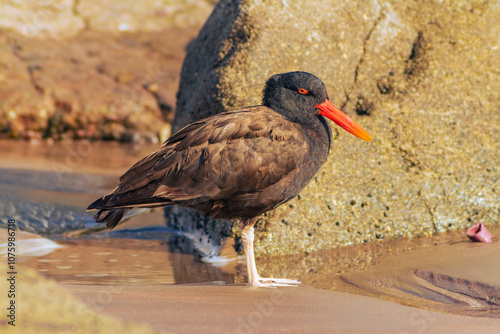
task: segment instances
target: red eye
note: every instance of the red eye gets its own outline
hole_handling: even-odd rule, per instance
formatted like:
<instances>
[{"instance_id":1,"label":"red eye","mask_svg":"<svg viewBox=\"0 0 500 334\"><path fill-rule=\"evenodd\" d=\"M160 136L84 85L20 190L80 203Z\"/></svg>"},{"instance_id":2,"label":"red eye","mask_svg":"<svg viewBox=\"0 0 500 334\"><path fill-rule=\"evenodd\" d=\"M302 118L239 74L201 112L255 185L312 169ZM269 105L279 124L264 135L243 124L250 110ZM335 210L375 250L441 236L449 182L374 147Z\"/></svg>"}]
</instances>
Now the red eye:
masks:
<instances>
[{"instance_id":1,"label":"red eye","mask_svg":"<svg viewBox=\"0 0 500 334\"><path fill-rule=\"evenodd\" d=\"M302 89L298 89L298 92L301 94L305 94L303 95L308 94L308 90L304 89L300 88Z\"/></svg>"}]
</instances>

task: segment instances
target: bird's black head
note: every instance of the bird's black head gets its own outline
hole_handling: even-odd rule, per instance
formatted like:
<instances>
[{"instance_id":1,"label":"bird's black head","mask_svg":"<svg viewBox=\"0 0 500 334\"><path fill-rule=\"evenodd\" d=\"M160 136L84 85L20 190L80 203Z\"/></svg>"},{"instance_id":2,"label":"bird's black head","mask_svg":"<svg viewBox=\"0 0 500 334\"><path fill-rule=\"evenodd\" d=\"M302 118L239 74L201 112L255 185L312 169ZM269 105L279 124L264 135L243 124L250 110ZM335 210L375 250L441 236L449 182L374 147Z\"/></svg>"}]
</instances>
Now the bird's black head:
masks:
<instances>
[{"instance_id":1,"label":"bird's black head","mask_svg":"<svg viewBox=\"0 0 500 334\"><path fill-rule=\"evenodd\" d=\"M266 83L263 93L263 105L281 114L290 120L296 122L306 125L318 124L318 120L325 125L325 120L320 116L324 116L330 119L345 130L366 141L371 141L371 136L340 110L333 105L329 100L326 88L322 81L312 74L305 72L290 72L272 76Z\"/></svg>"},{"instance_id":2,"label":"bird's black head","mask_svg":"<svg viewBox=\"0 0 500 334\"><path fill-rule=\"evenodd\" d=\"M307 123L313 120L315 115L319 115L319 111L315 106L325 102L328 98L326 87L320 79L310 73L304 72L290 72L272 76L266 83L263 93L263 104L290 119L301 123Z\"/></svg>"}]
</instances>

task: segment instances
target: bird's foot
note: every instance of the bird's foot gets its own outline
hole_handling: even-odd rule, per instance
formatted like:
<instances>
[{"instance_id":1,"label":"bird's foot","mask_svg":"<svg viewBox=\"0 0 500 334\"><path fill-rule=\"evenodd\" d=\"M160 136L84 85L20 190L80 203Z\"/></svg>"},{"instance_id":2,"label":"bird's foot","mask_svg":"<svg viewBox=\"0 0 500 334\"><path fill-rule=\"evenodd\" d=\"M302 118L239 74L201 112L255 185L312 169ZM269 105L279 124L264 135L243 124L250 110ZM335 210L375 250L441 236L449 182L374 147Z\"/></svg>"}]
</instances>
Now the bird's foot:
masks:
<instances>
[{"instance_id":1,"label":"bird's foot","mask_svg":"<svg viewBox=\"0 0 500 334\"><path fill-rule=\"evenodd\" d=\"M301 281L297 280L282 278L266 278L258 277L252 281L249 285L257 287L297 287L300 283L301 285Z\"/></svg>"}]
</instances>

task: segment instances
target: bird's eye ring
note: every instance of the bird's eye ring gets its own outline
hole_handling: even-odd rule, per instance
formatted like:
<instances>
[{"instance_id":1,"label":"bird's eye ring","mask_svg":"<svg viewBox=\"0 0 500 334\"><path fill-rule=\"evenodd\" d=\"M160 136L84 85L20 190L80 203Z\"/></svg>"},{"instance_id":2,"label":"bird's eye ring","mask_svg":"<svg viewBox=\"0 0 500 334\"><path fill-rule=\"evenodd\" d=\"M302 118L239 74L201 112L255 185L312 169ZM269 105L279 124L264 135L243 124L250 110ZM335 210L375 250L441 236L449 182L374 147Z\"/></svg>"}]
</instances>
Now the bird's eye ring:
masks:
<instances>
[{"instance_id":1,"label":"bird's eye ring","mask_svg":"<svg viewBox=\"0 0 500 334\"><path fill-rule=\"evenodd\" d=\"M309 93L309 91L305 89L299 88L301 89L296 90L298 91L298 93L305 95Z\"/></svg>"}]
</instances>

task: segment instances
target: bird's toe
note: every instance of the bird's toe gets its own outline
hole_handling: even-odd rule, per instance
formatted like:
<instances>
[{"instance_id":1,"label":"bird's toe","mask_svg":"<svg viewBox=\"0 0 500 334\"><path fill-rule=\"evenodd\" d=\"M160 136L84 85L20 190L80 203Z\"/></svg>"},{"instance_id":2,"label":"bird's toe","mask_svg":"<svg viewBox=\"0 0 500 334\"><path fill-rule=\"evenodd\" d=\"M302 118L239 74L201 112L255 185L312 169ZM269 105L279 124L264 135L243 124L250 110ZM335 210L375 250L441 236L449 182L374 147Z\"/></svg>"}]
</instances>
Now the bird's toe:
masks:
<instances>
[{"instance_id":1,"label":"bird's toe","mask_svg":"<svg viewBox=\"0 0 500 334\"><path fill-rule=\"evenodd\" d=\"M256 280L252 281L250 285L252 286L259 287L297 287L301 282L300 280L296 280L283 278L266 278L258 277Z\"/></svg>"}]
</instances>

